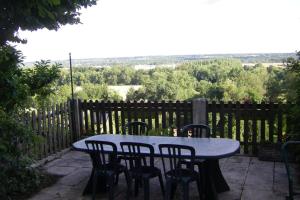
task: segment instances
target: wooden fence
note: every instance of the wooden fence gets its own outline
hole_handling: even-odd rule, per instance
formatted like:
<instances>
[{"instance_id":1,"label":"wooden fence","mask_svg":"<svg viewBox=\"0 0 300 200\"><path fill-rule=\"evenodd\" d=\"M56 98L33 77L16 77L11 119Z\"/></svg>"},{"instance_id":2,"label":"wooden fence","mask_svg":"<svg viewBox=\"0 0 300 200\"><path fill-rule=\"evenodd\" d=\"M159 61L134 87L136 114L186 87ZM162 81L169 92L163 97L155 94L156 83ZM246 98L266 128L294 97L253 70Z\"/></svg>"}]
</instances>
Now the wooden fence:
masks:
<instances>
[{"instance_id":1,"label":"wooden fence","mask_svg":"<svg viewBox=\"0 0 300 200\"><path fill-rule=\"evenodd\" d=\"M159 102L124 102L84 101L78 100L77 104L78 108L78 138L86 135L108 133L123 134L122 126L131 121L142 121L147 123L149 127L159 133L169 133L170 136L174 130L179 130L182 126L193 123L193 112L201 113L201 110L193 111L193 101L185 102L178 101L174 102L171 101L167 102L163 101ZM253 103L227 102L229 103L211 101L206 106L206 114L207 122L211 128L213 137L232 138L241 141L241 151L246 154L257 154L259 144L263 142L277 143L282 141L283 136L287 132L288 124L286 112L287 105L268 103L264 103L259 104Z\"/></svg>"},{"instance_id":2,"label":"wooden fence","mask_svg":"<svg viewBox=\"0 0 300 200\"><path fill-rule=\"evenodd\" d=\"M249 154L256 154L259 146L263 142L267 141L272 143L276 143L282 140L288 129L288 123L286 111L287 105L268 103L264 103L258 104L254 103L210 102L205 105L205 109L192 110L194 101L178 101L174 102L170 101L138 102L133 102L87 101L75 100L67 103L54 106L45 110L33 111L25 115L24 119L25 123L31 127L35 133L43 138L42 142L36 145L34 150L40 159L57 152L67 147L70 147L71 143L83 137L96 134L123 134L123 128L126 123L133 121L140 121L145 122L149 125L150 135L167 135L171 136L176 135L176 131L184 125L193 123L193 115L203 113L206 109L205 115L207 119L206 123L211 127L213 137L232 138L240 141L242 153Z\"/></svg>"},{"instance_id":3,"label":"wooden fence","mask_svg":"<svg viewBox=\"0 0 300 200\"><path fill-rule=\"evenodd\" d=\"M38 110L34 110L30 112L26 112L22 119L24 123L32 129L33 133L39 136L32 149L27 149L27 153L29 153L37 159L41 159L58 152L69 147L73 141L73 138L71 132L72 122L70 116L70 102L61 104L49 107L45 109Z\"/></svg>"},{"instance_id":4,"label":"wooden fence","mask_svg":"<svg viewBox=\"0 0 300 200\"><path fill-rule=\"evenodd\" d=\"M251 103L244 103L234 102L236 103L228 102L227 103L221 102L218 103L214 101L207 104L208 123L212 129L212 137L231 138L241 141L243 153L248 154L248 153L257 154L259 144L264 142L277 143L282 141L284 136L288 132L289 124L287 118L287 104L278 104L261 102L261 104Z\"/></svg>"},{"instance_id":5,"label":"wooden fence","mask_svg":"<svg viewBox=\"0 0 300 200\"><path fill-rule=\"evenodd\" d=\"M148 125L150 130L153 129L153 130L165 132L169 130L170 132L177 127L181 127L182 125L192 123L192 102L182 102L178 101L174 102L171 101L167 102L163 101L159 102L146 102L142 101L138 102L112 102L84 101L78 100L77 104L78 108L78 120L77 124L79 128L79 135L76 137L93 134L112 133L123 134L123 128L126 123L133 121L139 121L146 122Z\"/></svg>"}]
</instances>

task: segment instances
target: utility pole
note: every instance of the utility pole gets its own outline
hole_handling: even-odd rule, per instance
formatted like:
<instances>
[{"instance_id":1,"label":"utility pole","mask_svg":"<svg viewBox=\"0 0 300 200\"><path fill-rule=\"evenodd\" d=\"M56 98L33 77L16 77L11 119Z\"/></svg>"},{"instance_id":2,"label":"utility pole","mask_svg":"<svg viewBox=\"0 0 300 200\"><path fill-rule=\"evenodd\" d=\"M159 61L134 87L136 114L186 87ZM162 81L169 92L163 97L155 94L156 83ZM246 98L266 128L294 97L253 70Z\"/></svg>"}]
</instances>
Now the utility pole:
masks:
<instances>
[{"instance_id":1,"label":"utility pole","mask_svg":"<svg viewBox=\"0 0 300 200\"><path fill-rule=\"evenodd\" d=\"M74 100L74 94L73 81L72 68L72 64L71 53L69 53L69 63L70 71L71 85L71 92L72 100Z\"/></svg>"},{"instance_id":2,"label":"utility pole","mask_svg":"<svg viewBox=\"0 0 300 200\"><path fill-rule=\"evenodd\" d=\"M70 111L71 117L71 141L73 142L77 141L78 137L77 139L76 122L75 113L76 115L75 108L75 103L74 94L73 81L72 66L71 53L69 53L69 64L70 70L71 86L71 94L72 98L70 102L71 112Z\"/></svg>"}]
</instances>

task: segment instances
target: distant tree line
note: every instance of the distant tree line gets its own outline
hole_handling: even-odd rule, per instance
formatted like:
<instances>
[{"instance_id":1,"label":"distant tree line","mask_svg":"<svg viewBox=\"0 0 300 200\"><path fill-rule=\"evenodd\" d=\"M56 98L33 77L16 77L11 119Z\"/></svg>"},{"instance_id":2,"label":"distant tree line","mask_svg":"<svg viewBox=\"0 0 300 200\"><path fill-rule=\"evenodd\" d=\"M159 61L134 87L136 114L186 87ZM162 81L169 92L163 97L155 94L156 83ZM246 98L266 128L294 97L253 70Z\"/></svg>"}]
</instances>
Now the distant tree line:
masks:
<instances>
[{"instance_id":1,"label":"distant tree line","mask_svg":"<svg viewBox=\"0 0 300 200\"><path fill-rule=\"evenodd\" d=\"M136 70L131 66L122 66L118 65L110 67L100 68L89 67L81 68L74 68L73 73L73 80L75 88L75 97L83 99L114 100L121 100L121 97L114 91L108 88L109 85L142 85L138 90L130 89L127 95L127 100L188 100L199 97L213 100L236 101L254 101L258 102L265 101L283 102L287 99L295 95L293 85L295 77L290 71L283 68L272 66L266 67L261 64L257 64L254 66L243 66L240 60L236 59L214 59L216 60L194 61L186 62L177 66L176 68L158 67L154 69L146 70L141 69ZM39 101L38 103L45 105L64 101L71 96L70 91L70 75L69 70L62 68L59 77L53 87L53 94Z\"/></svg>"}]
</instances>

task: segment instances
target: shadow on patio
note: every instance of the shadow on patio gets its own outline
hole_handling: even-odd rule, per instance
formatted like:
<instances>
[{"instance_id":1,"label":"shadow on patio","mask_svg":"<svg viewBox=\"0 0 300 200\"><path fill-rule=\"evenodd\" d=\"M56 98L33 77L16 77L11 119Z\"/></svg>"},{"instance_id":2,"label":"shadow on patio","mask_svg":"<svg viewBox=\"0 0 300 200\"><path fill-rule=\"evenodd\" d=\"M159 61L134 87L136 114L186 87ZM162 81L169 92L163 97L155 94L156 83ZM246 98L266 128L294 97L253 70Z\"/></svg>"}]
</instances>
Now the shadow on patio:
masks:
<instances>
[{"instance_id":1,"label":"shadow on patio","mask_svg":"<svg viewBox=\"0 0 300 200\"><path fill-rule=\"evenodd\" d=\"M286 173L283 162L271 162L259 161L256 157L234 156L235 157L225 158L220 160L220 163L223 174L229 185L231 190L230 191L219 194L219 199L224 200L236 200L240 199L247 200L253 200L270 199L275 200L279 199L283 200L288 191L288 185ZM44 189L30 199L31 200L42 200L64 199L81 200L90 199L90 196L82 196L82 193L87 182L92 168L89 155L84 153L74 151L70 151L62 156L62 157L52 161L43 166L43 169L50 173L62 176L55 185ZM159 187L158 180L154 179L150 183L150 200L163 199ZM121 175L119 183L115 191L115 199L121 200L125 199L126 184L123 175ZM196 190L196 185L191 184L190 191L190 199L199 199ZM292 165L294 173L299 177L300 171L296 167ZM143 199L143 192L140 190L139 196L131 199ZM107 199L107 195L103 194L98 196L97 199ZM156 163L157 167L161 165L161 160L157 158ZM295 181L295 186L298 190L300 186L299 181ZM179 192L182 190L178 189L175 199L180 199Z\"/></svg>"}]
</instances>

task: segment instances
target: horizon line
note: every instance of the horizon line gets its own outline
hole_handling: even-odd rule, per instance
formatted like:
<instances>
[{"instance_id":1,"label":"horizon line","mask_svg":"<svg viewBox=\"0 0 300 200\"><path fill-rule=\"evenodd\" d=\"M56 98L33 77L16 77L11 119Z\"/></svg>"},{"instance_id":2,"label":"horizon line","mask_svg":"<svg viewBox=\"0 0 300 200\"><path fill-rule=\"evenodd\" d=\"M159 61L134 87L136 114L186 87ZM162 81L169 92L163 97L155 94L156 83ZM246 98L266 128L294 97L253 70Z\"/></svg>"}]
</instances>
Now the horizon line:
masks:
<instances>
[{"instance_id":1,"label":"horizon line","mask_svg":"<svg viewBox=\"0 0 300 200\"><path fill-rule=\"evenodd\" d=\"M129 56L125 56L107 57L99 57L81 58L72 58L72 60L84 60L101 59L114 59L125 58L129 58L148 57L159 57L178 56L202 56L225 55L240 55L265 54L293 54L293 53L295 54L295 56L297 51L294 52L266 52L254 53L255 52L249 53L216 53L198 54L171 54L145 55ZM49 60L52 62L63 61L67 61L70 59L56 59L54 60L46 59L45 60ZM41 61L39 60L35 60L37 61L24 61L24 64L29 63L33 63L39 61ZM44 59L41 59L42 60L44 60Z\"/></svg>"}]
</instances>

